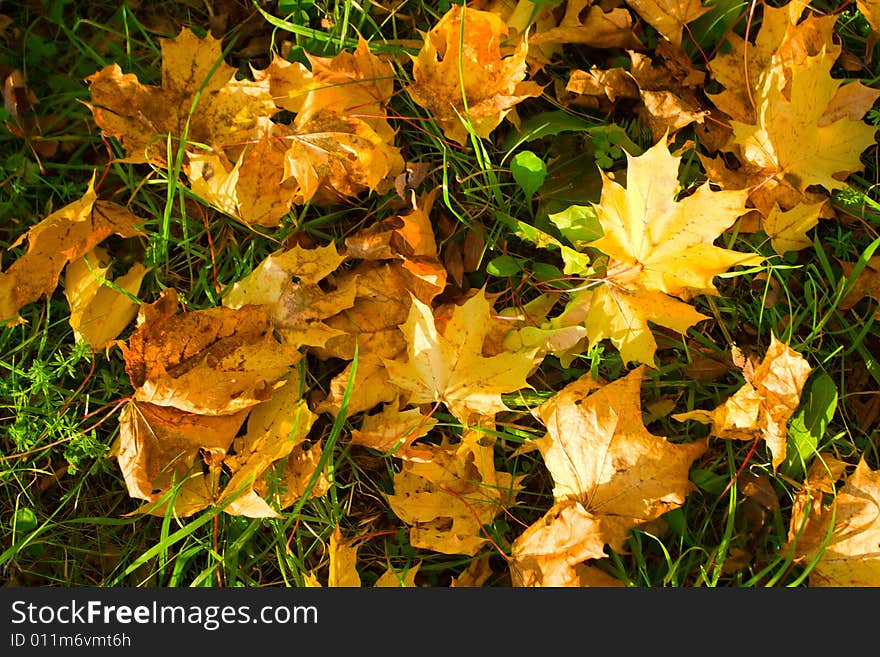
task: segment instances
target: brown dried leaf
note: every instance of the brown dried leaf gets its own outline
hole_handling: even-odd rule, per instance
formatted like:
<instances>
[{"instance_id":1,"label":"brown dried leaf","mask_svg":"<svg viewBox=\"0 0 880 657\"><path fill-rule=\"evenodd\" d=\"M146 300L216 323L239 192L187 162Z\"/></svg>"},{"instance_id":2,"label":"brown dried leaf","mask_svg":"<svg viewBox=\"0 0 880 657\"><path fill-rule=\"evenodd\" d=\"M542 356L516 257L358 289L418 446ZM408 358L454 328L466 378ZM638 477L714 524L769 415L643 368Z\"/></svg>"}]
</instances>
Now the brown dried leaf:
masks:
<instances>
[{"instance_id":1,"label":"brown dried leaf","mask_svg":"<svg viewBox=\"0 0 880 657\"><path fill-rule=\"evenodd\" d=\"M123 348L127 371L135 390L134 397L137 401L172 407L188 412L209 415L235 414L270 398L282 379L301 357L296 345L279 344L275 338L267 309L263 306L248 306L238 309L216 308L180 313L175 292L169 287L155 303L141 306L136 330Z\"/></svg>"}]
</instances>

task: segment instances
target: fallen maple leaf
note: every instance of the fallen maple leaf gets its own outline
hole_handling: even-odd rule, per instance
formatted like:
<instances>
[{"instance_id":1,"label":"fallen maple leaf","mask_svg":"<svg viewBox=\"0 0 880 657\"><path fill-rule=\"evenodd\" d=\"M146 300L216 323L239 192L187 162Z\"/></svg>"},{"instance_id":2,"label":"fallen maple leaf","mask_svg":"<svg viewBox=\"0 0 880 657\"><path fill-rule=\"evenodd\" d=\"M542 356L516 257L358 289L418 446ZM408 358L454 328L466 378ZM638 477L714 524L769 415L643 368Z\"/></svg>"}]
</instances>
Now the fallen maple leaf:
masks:
<instances>
[{"instance_id":1,"label":"fallen maple leaf","mask_svg":"<svg viewBox=\"0 0 880 657\"><path fill-rule=\"evenodd\" d=\"M408 588L417 586L415 581L422 563L420 560L418 563L404 570L402 574L397 572L389 566L386 570L376 581L373 586L376 587L384 587L399 588L404 587Z\"/></svg>"},{"instance_id":2,"label":"fallen maple leaf","mask_svg":"<svg viewBox=\"0 0 880 657\"><path fill-rule=\"evenodd\" d=\"M70 324L77 342L86 341L93 351L100 351L116 338L137 315L138 303L107 284L107 274L110 269L108 252L96 246L92 251L69 263L65 271L64 292L70 307ZM143 278L148 270L140 263L134 263L126 273L113 280L114 285L134 296L138 293Z\"/></svg>"},{"instance_id":3,"label":"fallen maple leaf","mask_svg":"<svg viewBox=\"0 0 880 657\"><path fill-rule=\"evenodd\" d=\"M841 48L833 42L833 32L837 17L833 14L822 16L810 13L804 20L800 21L807 4L791 2L781 7L764 6L760 26L753 45L735 33L727 35L727 48L717 54L710 62L712 77L724 87L722 91L708 95L716 107L733 119L745 123L754 123L757 117L755 100L762 78L771 70L783 71L790 80L790 67L796 64L803 64L808 56L817 56L824 46L829 56L836 57Z\"/></svg>"},{"instance_id":4,"label":"fallen maple leaf","mask_svg":"<svg viewBox=\"0 0 880 657\"><path fill-rule=\"evenodd\" d=\"M443 444L424 446L431 454L427 460L404 460L400 471L394 475L394 493L387 496L388 505L398 517L410 526L410 545L448 554L475 555L488 541L483 525L491 523L498 513L512 504L519 482L509 473L491 471L495 482L487 482L478 466L474 451L466 444L455 446Z\"/></svg>"},{"instance_id":5,"label":"fallen maple leaf","mask_svg":"<svg viewBox=\"0 0 880 657\"><path fill-rule=\"evenodd\" d=\"M477 9L496 13L505 20L513 36L528 35L528 46L527 62L537 70L549 64L561 54L563 44L581 44L595 48L633 48L642 46L633 29L632 15L623 7L603 8L589 0L568 0L561 15L557 8L549 4L530 2L526 0L491 0L470 5Z\"/></svg>"},{"instance_id":6,"label":"fallen maple leaf","mask_svg":"<svg viewBox=\"0 0 880 657\"><path fill-rule=\"evenodd\" d=\"M360 430L353 430L351 434L351 443L386 452L404 459L430 459L430 453L412 446L413 442L429 433L438 422L436 418L426 416L417 408L400 410L398 403L394 402L384 406L381 412L363 417Z\"/></svg>"},{"instance_id":7,"label":"fallen maple leaf","mask_svg":"<svg viewBox=\"0 0 880 657\"><path fill-rule=\"evenodd\" d=\"M284 178L292 177L298 184L295 203L311 202L318 204L337 202L342 198L354 196L368 190L383 192L393 187L395 177L405 169L405 163L398 148L388 143L384 137L363 120L337 114L328 109L309 115L309 120L298 124L287 140L284 164Z\"/></svg>"},{"instance_id":8,"label":"fallen maple leaf","mask_svg":"<svg viewBox=\"0 0 880 657\"><path fill-rule=\"evenodd\" d=\"M185 27L174 39L160 39L162 58L162 80L159 86L143 85L134 74L124 74L118 64L112 64L87 78L91 99L86 105L91 109L96 123L105 133L121 140L126 156L123 161L135 163L152 162L164 166L168 161L168 138L204 144L219 153L229 145L246 143L253 138L262 118L269 118L277 111L266 81L236 80L236 70L222 61L221 41L209 35L202 40ZM180 145L172 142L172 150Z\"/></svg>"},{"instance_id":9,"label":"fallen maple leaf","mask_svg":"<svg viewBox=\"0 0 880 657\"><path fill-rule=\"evenodd\" d=\"M25 254L17 258L7 270L0 273L0 326L20 323L19 310L27 304L54 293L64 266L88 253L108 236L134 237L142 234L138 226L143 221L118 204L97 199L92 179L84 196L54 212L34 226L11 245L11 250L27 239L28 248Z\"/></svg>"},{"instance_id":10,"label":"fallen maple leaf","mask_svg":"<svg viewBox=\"0 0 880 657\"><path fill-rule=\"evenodd\" d=\"M678 421L693 420L711 425L711 434L719 438L745 440L765 440L772 456L773 471L786 459L787 422L799 405L804 384L812 369L804 357L771 334L771 342L763 359L757 367L750 366L746 383L724 403L712 411L696 410L671 416Z\"/></svg>"},{"instance_id":11,"label":"fallen maple leaf","mask_svg":"<svg viewBox=\"0 0 880 657\"><path fill-rule=\"evenodd\" d=\"M212 504L217 491L211 485L206 490L202 473L202 465L207 465L209 461L222 460L247 414L246 410L231 414L210 416L186 412L170 406L159 406L132 400L123 407L119 417L120 432L117 460L130 496L150 503L144 510L155 515L162 515L167 504L155 504L177 484L185 485L174 502L175 513L184 518Z\"/></svg>"},{"instance_id":12,"label":"fallen maple leaf","mask_svg":"<svg viewBox=\"0 0 880 657\"><path fill-rule=\"evenodd\" d=\"M330 538L329 553L329 564L328 587L361 587L361 578L356 568L358 548L347 545L342 536L338 524Z\"/></svg>"},{"instance_id":13,"label":"fallen maple leaf","mask_svg":"<svg viewBox=\"0 0 880 657\"><path fill-rule=\"evenodd\" d=\"M689 492L695 488L687 477L691 465L707 448L706 440L685 444L674 444L647 431L641 419L640 396L645 367L641 365L622 378L604 385L599 384L588 374L568 385L535 410L534 414L547 427L547 434L535 442L553 479L555 505L515 541L512 547L511 573L514 580L524 585L579 585L581 574L576 567L585 560L605 557L605 545L621 553L630 530L655 520L668 511L681 506Z\"/></svg>"},{"instance_id":14,"label":"fallen maple leaf","mask_svg":"<svg viewBox=\"0 0 880 657\"><path fill-rule=\"evenodd\" d=\"M269 399L281 380L301 358L298 346L279 343L275 338L267 309L263 306L248 306L240 309L216 308L180 313L176 293L169 287L155 303L141 305L136 329L122 349L136 400L163 406L170 406L187 412L211 415L233 414Z\"/></svg>"},{"instance_id":15,"label":"fallen maple leaf","mask_svg":"<svg viewBox=\"0 0 880 657\"><path fill-rule=\"evenodd\" d=\"M657 63L639 52L629 51L631 66L630 71L620 67L604 70L593 67L589 71L573 70L565 87L566 91L583 96L595 98L597 107L601 107L601 99L606 98L613 103L620 99L637 99L641 101L634 109L650 130L655 141L659 140L694 122L702 123L708 111L702 108L698 93L704 83L704 74L695 70L690 62L679 49L674 47L665 40L656 47Z\"/></svg>"},{"instance_id":16,"label":"fallen maple leaf","mask_svg":"<svg viewBox=\"0 0 880 657\"><path fill-rule=\"evenodd\" d=\"M278 106L296 114L293 125L298 129L314 117L329 110L343 117L362 120L387 142L392 143L396 131L388 124L386 107L394 93L394 73L391 64L372 54L367 41L360 37L355 53L341 52L333 58L320 57L306 53L311 69L298 62L290 62L275 55L268 68L255 74L258 80L268 79L270 93Z\"/></svg>"},{"instance_id":17,"label":"fallen maple leaf","mask_svg":"<svg viewBox=\"0 0 880 657\"><path fill-rule=\"evenodd\" d=\"M359 359L354 383L348 399L347 410L350 415L373 408L380 403L387 403L396 399L398 392L389 384L385 360L399 360L406 352L406 342L399 328L409 314L412 278L398 262L379 262L365 261L339 276L340 284L344 286L347 279L356 280L356 289L352 306L325 320L335 333L320 347L313 347L310 351L321 359L338 358L350 361L354 358L355 346L359 348ZM328 396L316 407L319 412L337 413L347 388L352 367L350 363L343 371L332 379Z\"/></svg>"},{"instance_id":18,"label":"fallen maple leaf","mask_svg":"<svg viewBox=\"0 0 880 657\"><path fill-rule=\"evenodd\" d=\"M318 285L332 274L345 259L332 244L307 250L297 245L274 252L259 263L252 272L234 284L223 296L223 307L237 309L250 305L264 306L274 326L287 344L294 346L321 346L329 339L343 333L325 324L323 320L353 305L356 292L356 277L346 278L338 289L331 291L323 289Z\"/></svg>"},{"instance_id":19,"label":"fallen maple leaf","mask_svg":"<svg viewBox=\"0 0 880 657\"><path fill-rule=\"evenodd\" d=\"M880 93L857 82L843 84L844 80L831 78L830 72L841 52L841 46L833 41L837 15L801 17L808 5L793 2L780 8L764 7L761 29L752 45L735 35L729 37L730 51L715 57L710 63L715 79L725 87L722 92L709 95L715 106L731 117L732 132L720 149L734 154L741 165L732 171L721 158L701 157L710 179L727 189L750 189L749 204L758 211L757 221L742 224L741 231L765 230L778 254L803 248L811 243L805 234L822 219L836 216L828 200L829 192L844 187L847 175L862 170L861 153L874 142L875 129L861 121Z\"/></svg>"},{"instance_id":20,"label":"fallen maple leaf","mask_svg":"<svg viewBox=\"0 0 880 657\"><path fill-rule=\"evenodd\" d=\"M835 100L843 80L831 78L830 72L836 58L823 49L818 55L806 58L803 64L793 64L789 70L791 80L786 79L786 72L774 68L763 77L756 96L757 124L732 123L735 141L744 160L761 171L764 177L791 177L801 192L811 185L820 185L830 191L844 187L846 175L864 169L860 159L862 152L873 143L876 128L846 115L833 121L827 118L826 110ZM861 113L866 112L880 94L879 89L869 95Z\"/></svg>"},{"instance_id":21,"label":"fallen maple leaf","mask_svg":"<svg viewBox=\"0 0 880 657\"><path fill-rule=\"evenodd\" d=\"M276 226L289 211L296 197L298 187L295 180L284 176L287 146L285 127L273 124L268 131L243 149L234 165L227 160L226 156L215 151L189 151L186 172L192 190L206 202L248 225Z\"/></svg>"},{"instance_id":22,"label":"fallen maple leaf","mask_svg":"<svg viewBox=\"0 0 880 657\"><path fill-rule=\"evenodd\" d=\"M252 408L248 416L245 435L233 441L234 454L224 459L224 464L232 474L221 495L218 503L222 503L234 494L235 498L224 509L228 514L252 517L280 517L278 512L255 490L255 485L261 489L272 488L263 476L275 464L287 460L295 448L303 444L317 416L309 410L307 404L301 397L301 378L296 370L291 370L270 399ZM278 504L280 509L287 504Z\"/></svg>"},{"instance_id":23,"label":"fallen maple leaf","mask_svg":"<svg viewBox=\"0 0 880 657\"><path fill-rule=\"evenodd\" d=\"M367 41L360 39L355 53L342 52L330 59L307 54L311 70L300 63L291 63L277 56L265 70L255 72L255 80L266 83L278 107L297 114L289 126L274 126L275 137L283 138L282 181L295 181L294 202L322 204L357 195L368 190L383 193L392 187L395 179L406 167L399 149L394 145L395 131L388 123L386 105L395 91L392 65L371 54Z\"/></svg>"},{"instance_id":24,"label":"fallen maple leaf","mask_svg":"<svg viewBox=\"0 0 880 657\"><path fill-rule=\"evenodd\" d=\"M659 291L687 300L699 294L718 294L712 279L735 265L761 263L763 258L714 246L713 241L743 213L746 194L741 191L714 192L706 182L692 194L682 199L675 199L680 158L672 155L662 140L639 157L627 156L628 164L625 188L603 173L603 187L600 202L594 206L604 234L589 245L611 257L614 263L609 269L619 268L624 270L612 276L619 281L636 281L646 289Z\"/></svg>"},{"instance_id":25,"label":"fallen maple leaf","mask_svg":"<svg viewBox=\"0 0 880 657\"><path fill-rule=\"evenodd\" d=\"M584 561L606 557L600 519L586 511L581 503L574 500L565 500L555 504L543 517L528 527L515 541L511 550L510 570L513 585L519 587L543 586L548 587L581 587L582 583L577 569Z\"/></svg>"},{"instance_id":26,"label":"fallen maple leaf","mask_svg":"<svg viewBox=\"0 0 880 657\"><path fill-rule=\"evenodd\" d=\"M712 6L703 6L701 0L626 0L629 5L647 22L663 36L676 45L681 45L682 35L685 26L710 10Z\"/></svg>"},{"instance_id":27,"label":"fallen maple leaf","mask_svg":"<svg viewBox=\"0 0 880 657\"><path fill-rule=\"evenodd\" d=\"M469 126L478 137L486 139L516 105L526 98L540 96L543 88L532 81L525 81L528 44L523 38L509 56L502 56L502 38L508 34L508 26L497 14L454 5L425 36L425 42L417 57L413 57L413 83L406 89L417 104L429 111L447 138L462 144L468 142Z\"/></svg>"},{"instance_id":28,"label":"fallen maple leaf","mask_svg":"<svg viewBox=\"0 0 880 657\"><path fill-rule=\"evenodd\" d=\"M873 33L880 33L880 4L875 0L857 0L857 5L858 9L864 16L868 22Z\"/></svg>"},{"instance_id":29,"label":"fallen maple leaf","mask_svg":"<svg viewBox=\"0 0 880 657\"><path fill-rule=\"evenodd\" d=\"M431 308L413 296L407 320L400 328L407 341L408 362L385 361L391 384L405 394L410 404L442 402L461 423L467 426L471 414L492 417L497 413L508 409L500 395L528 387L526 378L536 366L537 349L513 353L503 353L489 357L482 357L483 343L488 332L491 304L482 289L462 305L455 307L442 332L438 331Z\"/></svg>"},{"instance_id":30,"label":"fallen maple leaf","mask_svg":"<svg viewBox=\"0 0 880 657\"><path fill-rule=\"evenodd\" d=\"M844 477L843 471L834 468L834 460L829 467L820 458L811 467L811 476L803 490L798 495L790 524L788 544L782 548L781 553L792 554L797 563L814 563L809 576L809 585L821 587L880 587L880 555L877 548L880 543L880 471L870 469L863 456L852 474L846 478L844 483L835 493L832 485L833 499L827 504L823 502L822 494L824 486L818 486L810 479L817 478L829 482ZM825 473L826 469L832 472L830 477Z\"/></svg>"},{"instance_id":31,"label":"fallen maple leaf","mask_svg":"<svg viewBox=\"0 0 880 657\"><path fill-rule=\"evenodd\" d=\"M638 157L628 155L627 184L625 188L602 172L603 184L600 202L592 205L605 234L587 245L609 256L604 276L595 275L602 283L574 293L569 302L567 325L582 320L591 345L608 337L619 350L625 361L636 361L653 366L656 343L650 332L648 321L682 332L705 317L684 302L698 295L714 295L718 293L711 279L735 265L754 265L763 262L762 257L717 247L712 242L744 212L747 191L712 191L707 181L686 198L677 199L679 157L673 156L663 139Z\"/></svg>"}]
</instances>

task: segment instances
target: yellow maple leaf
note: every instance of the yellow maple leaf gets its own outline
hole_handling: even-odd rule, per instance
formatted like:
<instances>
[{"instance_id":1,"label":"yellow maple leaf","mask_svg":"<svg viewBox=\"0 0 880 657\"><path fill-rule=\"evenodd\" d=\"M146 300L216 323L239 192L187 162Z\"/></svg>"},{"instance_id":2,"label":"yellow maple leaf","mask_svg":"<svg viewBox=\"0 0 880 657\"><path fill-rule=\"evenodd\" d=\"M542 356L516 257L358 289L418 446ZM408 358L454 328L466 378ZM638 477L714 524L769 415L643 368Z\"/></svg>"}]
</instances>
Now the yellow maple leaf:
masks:
<instances>
[{"instance_id":1,"label":"yellow maple leaf","mask_svg":"<svg viewBox=\"0 0 880 657\"><path fill-rule=\"evenodd\" d=\"M538 348L520 352L507 352L488 357L482 356L483 342L490 328L491 304L481 290L463 304L454 308L450 319L442 332L438 331L433 313L430 307L413 296L407 321L399 328L407 340L408 362L385 361L391 384L403 392L411 404L442 402L466 426L472 414L490 416L508 409L500 395L528 387L526 378L536 366L535 357Z\"/></svg>"},{"instance_id":2,"label":"yellow maple leaf","mask_svg":"<svg viewBox=\"0 0 880 657\"><path fill-rule=\"evenodd\" d=\"M306 438L317 416L309 410L306 402L301 397L301 378L296 370L292 370L282 379L283 385L276 390L270 399L252 408L248 416L246 434L233 442L235 454L224 458L224 465L232 472L232 476L226 484L218 503L232 500L223 508L226 513L251 517L279 517L278 513L253 489L272 465L286 459Z\"/></svg>"},{"instance_id":3,"label":"yellow maple leaf","mask_svg":"<svg viewBox=\"0 0 880 657\"><path fill-rule=\"evenodd\" d=\"M772 456L773 471L786 459L787 422L799 405L801 392L812 369L804 357L771 334L771 343L760 364L748 375L747 382L725 402L712 411L697 410L673 415L673 419L681 421L692 420L711 425L712 435L720 438L746 440L765 439Z\"/></svg>"},{"instance_id":4,"label":"yellow maple leaf","mask_svg":"<svg viewBox=\"0 0 880 657\"><path fill-rule=\"evenodd\" d=\"M161 516L168 504L155 504L177 484L182 486L173 503L175 514L185 517L212 504L216 494L216 477L206 481L202 473L202 466L216 466L226 453L247 415L247 410L225 415L206 415L187 412L170 406L161 406L132 400L122 408L119 419L120 431L117 460L130 496L149 502L144 511Z\"/></svg>"},{"instance_id":5,"label":"yellow maple leaf","mask_svg":"<svg viewBox=\"0 0 880 657\"><path fill-rule=\"evenodd\" d=\"M358 547L350 547L343 538L338 524L330 538L329 553L329 562L328 587L361 587L361 579L356 567L357 561Z\"/></svg>"},{"instance_id":6,"label":"yellow maple leaf","mask_svg":"<svg viewBox=\"0 0 880 657\"><path fill-rule=\"evenodd\" d=\"M753 44L746 44L743 38L734 33L727 36L728 48L718 54L710 61L712 77L724 87L722 91L708 95L716 106L734 120L746 123L754 123L756 119L756 105L755 100L762 77L773 69L791 78L790 66L804 63L806 57L817 55L824 46L829 57L836 58L842 48L832 40L837 16L833 14L823 16L811 14L799 21L807 5L800 2L791 2L781 7L764 6L761 25Z\"/></svg>"},{"instance_id":7,"label":"yellow maple leaf","mask_svg":"<svg viewBox=\"0 0 880 657\"><path fill-rule=\"evenodd\" d=\"M732 121L734 138L745 161L761 170L765 177L791 177L801 192L811 185L821 185L829 191L845 187L844 178L851 173L862 170L861 153L874 142L875 128L846 115L831 121L826 116L827 108L832 104L841 87L842 80L831 78L830 72L835 60L824 49L818 54L790 67L790 82L781 69L770 69L761 80L756 97L757 121L754 125ZM874 90L873 100L880 96L880 90Z\"/></svg>"},{"instance_id":8,"label":"yellow maple leaf","mask_svg":"<svg viewBox=\"0 0 880 657\"><path fill-rule=\"evenodd\" d=\"M843 48L834 41L837 14L822 16L811 14L800 20L808 5L792 2L780 8L765 7L760 29L753 45L733 34L728 38L730 50L710 61L713 76L725 89L709 96L717 108L731 117L731 130L719 148L735 155L741 165L732 171L721 158L701 157L711 180L728 189L750 189L749 204L760 213L748 230L764 229L777 253L802 249L811 243L806 235L821 219L836 215L828 200L829 191L843 187L846 176L862 169L860 154L874 142L875 129L861 121L880 94L876 89L830 77L830 72Z\"/></svg>"},{"instance_id":9,"label":"yellow maple leaf","mask_svg":"<svg viewBox=\"0 0 880 657\"><path fill-rule=\"evenodd\" d=\"M609 256L604 276L598 277L600 282L571 296L563 326L581 322L586 327L590 345L608 337L627 361L632 360L653 366L656 344L650 333L648 321L681 332L706 317L683 302L702 294L718 294L712 279L735 265L754 265L763 262L762 257L714 246L713 241L745 211L746 190L713 192L706 182L685 198L677 199L679 157L670 154L664 139L637 157L629 155L625 188L603 172L603 187L599 203L592 204L604 235L586 245Z\"/></svg>"},{"instance_id":10,"label":"yellow maple leaf","mask_svg":"<svg viewBox=\"0 0 880 657\"><path fill-rule=\"evenodd\" d=\"M594 206L604 234L589 245L610 256L614 263L608 267L614 280L636 281L646 289L659 291L687 300L699 294L717 294L712 278L738 264L759 264L763 259L755 255L733 251L712 245L713 241L745 211L746 191L713 191L706 182L685 198L676 199L680 158L669 153L664 139L637 157L629 155L625 188L604 173L601 200Z\"/></svg>"},{"instance_id":11,"label":"yellow maple leaf","mask_svg":"<svg viewBox=\"0 0 880 657\"><path fill-rule=\"evenodd\" d=\"M323 290L318 284L336 270L345 259L332 244L307 250L297 245L274 252L261 261L249 274L234 284L223 296L223 307L236 310L251 305L265 306L274 326L290 345L298 346L307 345L321 346L329 339L342 333L321 321L353 305L356 292L356 277L346 278L338 289L331 291Z\"/></svg>"},{"instance_id":12,"label":"yellow maple leaf","mask_svg":"<svg viewBox=\"0 0 880 657\"><path fill-rule=\"evenodd\" d=\"M587 560L605 558L600 518L587 512L581 503L575 500L565 500L555 504L536 522L531 525L517 538L512 546L510 568L513 585L520 587L544 586L549 587L578 587L582 585L577 567Z\"/></svg>"},{"instance_id":13,"label":"yellow maple leaf","mask_svg":"<svg viewBox=\"0 0 880 657\"><path fill-rule=\"evenodd\" d=\"M329 109L324 109L309 116L309 120L298 124L288 138L284 161L284 178L292 177L299 185L294 202L319 204L337 202L342 198L354 196L368 190L383 192L392 187L394 178L404 170L405 164L398 148L388 143L383 136L363 120L339 114Z\"/></svg>"},{"instance_id":14,"label":"yellow maple leaf","mask_svg":"<svg viewBox=\"0 0 880 657\"><path fill-rule=\"evenodd\" d=\"M413 58L413 83L406 88L416 103L430 112L446 137L463 145L468 141L468 124L479 138L487 138L516 105L526 98L540 96L543 88L532 81L525 81L528 43L522 38L509 56L502 56L502 40L508 33L508 27L502 18L494 13L454 5L427 34L419 55Z\"/></svg>"},{"instance_id":15,"label":"yellow maple leaf","mask_svg":"<svg viewBox=\"0 0 880 657\"><path fill-rule=\"evenodd\" d=\"M65 271L64 292L70 306L70 323L77 341L85 340L93 351L99 351L109 344L137 315L138 303L122 293L107 285L107 274L110 269L109 255L103 248L95 247L92 251L69 263ZM148 270L140 263L134 263L128 271L114 280L114 285L133 295L138 293L141 283Z\"/></svg>"},{"instance_id":16,"label":"yellow maple leaf","mask_svg":"<svg viewBox=\"0 0 880 657\"><path fill-rule=\"evenodd\" d=\"M505 20L513 36L528 34L528 49L527 62L538 70L562 54L563 44L582 44L595 48L636 48L642 46L633 29L633 17L625 7L616 7L606 10L589 0L570 0L565 3L564 13L560 16L556 8L547 4L538 4L523 0L486 0L471 4L474 8L498 14Z\"/></svg>"},{"instance_id":17,"label":"yellow maple leaf","mask_svg":"<svg viewBox=\"0 0 880 657\"><path fill-rule=\"evenodd\" d=\"M388 587L390 588L413 587L417 586L415 579L423 562L419 561L414 565L405 569L403 573L397 572L389 566L383 574L374 582L374 587Z\"/></svg>"},{"instance_id":18,"label":"yellow maple leaf","mask_svg":"<svg viewBox=\"0 0 880 657\"><path fill-rule=\"evenodd\" d=\"M359 119L366 123L387 142L391 143L396 133L386 119L386 106L394 92L394 73L391 64L372 54L367 41L360 37L355 53L342 52L331 58L320 57L306 53L311 69L298 62L290 62L275 55L268 68L255 74L257 80L268 79L270 93L279 107L295 113L294 126L299 127L309 122L312 117L329 109L340 116Z\"/></svg>"},{"instance_id":19,"label":"yellow maple leaf","mask_svg":"<svg viewBox=\"0 0 880 657\"><path fill-rule=\"evenodd\" d=\"M642 421L640 397L645 366L641 365L622 378L604 385L598 383L588 374L568 385L533 412L547 428L547 434L535 442L553 479L555 506L514 542L512 572L523 585L575 585L582 577L573 569L584 560L604 557L604 545L620 553L631 528L647 524L682 504L694 486L687 478L691 465L707 448L706 440L677 445L647 431Z\"/></svg>"},{"instance_id":20,"label":"yellow maple leaf","mask_svg":"<svg viewBox=\"0 0 880 657\"><path fill-rule=\"evenodd\" d=\"M811 467L811 475L803 491L798 494L791 520L788 543L780 552L787 555L793 554L797 563L811 563L816 560L809 576L810 585L822 587L880 587L880 558L877 547L880 542L880 471L871 469L862 457L855 470L836 491L831 502L827 504L822 500L822 490L809 480L817 477L828 480L827 470L832 470L832 479L843 478L843 472L818 460Z\"/></svg>"},{"instance_id":21,"label":"yellow maple leaf","mask_svg":"<svg viewBox=\"0 0 880 657\"><path fill-rule=\"evenodd\" d=\"M478 468L477 456L468 443L452 446L445 444L438 445L426 445L424 449L431 454L429 458L403 461L402 469L394 475L394 493L387 496L388 504L397 516L410 526L410 545L447 554L475 555L489 540L483 525L491 523L498 513L512 504L519 485L517 479L508 473Z\"/></svg>"},{"instance_id":22,"label":"yellow maple leaf","mask_svg":"<svg viewBox=\"0 0 880 657\"><path fill-rule=\"evenodd\" d=\"M288 213L295 198L298 188L295 180L284 177L285 156L287 145L284 127L272 124L272 134L265 134L243 148L235 164L228 161L226 155L213 151L189 151L186 172L192 190L206 202L248 225L277 226L284 215Z\"/></svg>"},{"instance_id":23,"label":"yellow maple leaf","mask_svg":"<svg viewBox=\"0 0 880 657\"><path fill-rule=\"evenodd\" d=\"M291 63L276 56L267 68L255 73L255 79L266 83L278 107L297 114L285 131L276 125L273 129L284 141L283 180L292 179L296 184L294 202L320 204L331 202L369 190L384 192L391 188L395 177L404 170L405 164L399 150L394 144L395 131L388 122L386 106L394 92L394 78L392 66L371 53L367 42L361 38L354 53L342 52L330 59L307 54L311 70L300 63Z\"/></svg>"}]
</instances>

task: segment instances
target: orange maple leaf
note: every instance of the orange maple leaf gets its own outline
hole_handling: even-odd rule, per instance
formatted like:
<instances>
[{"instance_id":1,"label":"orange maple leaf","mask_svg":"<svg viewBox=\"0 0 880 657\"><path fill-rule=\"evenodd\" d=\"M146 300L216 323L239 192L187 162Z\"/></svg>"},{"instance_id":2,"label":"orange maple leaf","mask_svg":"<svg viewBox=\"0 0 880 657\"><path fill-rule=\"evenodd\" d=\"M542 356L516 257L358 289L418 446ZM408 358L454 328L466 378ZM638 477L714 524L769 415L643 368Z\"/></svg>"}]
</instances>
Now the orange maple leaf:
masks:
<instances>
[{"instance_id":1,"label":"orange maple leaf","mask_svg":"<svg viewBox=\"0 0 880 657\"><path fill-rule=\"evenodd\" d=\"M528 43L522 38L511 55L502 56L502 38L508 34L507 24L496 14L454 5L425 36L424 46L413 60L413 83L406 89L417 104L429 111L448 138L461 144L468 141L468 126L478 137L487 138L516 105L526 98L540 96L543 88L534 82L525 81Z\"/></svg>"},{"instance_id":2,"label":"orange maple leaf","mask_svg":"<svg viewBox=\"0 0 880 657\"><path fill-rule=\"evenodd\" d=\"M236 70L222 61L221 41L209 35L202 40L185 27L174 39L160 39L162 58L162 80L160 86L144 85L132 74L124 74L118 64L112 64L87 78L91 99L86 105L92 110L95 121L104 132L121 140L126 156L123 161L135 163L152 162L164 166L168 159L167 137L205 144L218 151L232 145L242 144L253 138L261 120L271 117L277 110L265 81L236 80Z\"/></svg>"},{"instance_id":3,"label":"orange maple leaf","mask_svg":"<svg viewBox=\"0 0 880 657\"><path fill-rule=\"evenodd\" d=\"M187 412L209 415L233 414L269 399L278 383L301 358L297 345L280 344L273 334L273 326L266 306L252 305L237 309L223 307L180 313L176 293L169 287L156 302L141 306L137 328L126 344L122 345L127 371L135 389L134 398L139 401L176 408Z\"/></svg>"},{"instance_id":4,"label":"orange maple leaf","mask_svg":"<svg viewBox=\"0 0 880 657\"><path fill-rule=\"evenodd\" d=\"M60 275L68 263L84 256L109 236L133 237L142 234L138 226L144 221L135 216L122 206L112 202L97 199L92 180L85 194L79 199L50 214L12 244L10 248L14 248L24 241L28 242L28 250L0 274L0 326L20 323L19 310L27 304L53 293L58 284Z\"/></svg>"}]
</instances>

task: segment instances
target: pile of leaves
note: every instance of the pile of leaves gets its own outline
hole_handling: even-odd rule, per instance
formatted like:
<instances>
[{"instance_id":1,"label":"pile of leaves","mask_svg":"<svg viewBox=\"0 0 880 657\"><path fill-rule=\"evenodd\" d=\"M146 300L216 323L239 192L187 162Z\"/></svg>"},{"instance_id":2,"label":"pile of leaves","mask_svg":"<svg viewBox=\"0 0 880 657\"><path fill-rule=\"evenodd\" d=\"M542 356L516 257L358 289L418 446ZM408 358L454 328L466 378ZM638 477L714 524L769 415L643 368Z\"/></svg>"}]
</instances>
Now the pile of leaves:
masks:
<instances>
[{"instance_id":1,"label":"pile of leaves","mask_svg":"<svg viewBox=\"0 0 880 657\"><path fill-rule=\"evenodd\" d=\"M4 253L0 284L0 317L9 332L25 323L21 311L63 292L73 341L88 345L98 363L121 358L130 388L113 416L112 453L138 515L186 520L206 513L272 520L298 517L308 505L346 492L348 515L336 518L324 551L300 572L303 585L359 586L368 567L358 556L359 546L400 531L419 561L401 572L389 566L369 577L372 585L418 585L422 560L432 553L465 557L450 586L625 586L616 565L632 551L633 536L685 536L683 507L690 496L743 496L763 514L747 530L758 534L786 504L787 539L772 556L742 550L719 565L727 573L779 564L808 569L810 585L877 585L880 476L871 450L841 452L824 430L837 401L835 384L790 325L775 323L760 344L740 345L716 310L719 300L770 288L776 271L805 266L820 226L846 221L839 198L875 146L876 128L865 121L880 89L841 77L840 11L827 13L799 2L748 7L747 21L723 23L719 5L673 0L457 3L397 47L361 36L333 56L273 49L266 65L231 67L221 39L194 25L161 39L161 78L149 84L114 62L85 78L91 121L116 154L94 172L83 195L22 232ZM170 199L163 217L142 216L130 199L113 199L111 168L122 166L163 183ZM850 285L836 299L841 310L859 308L877 293L875 241L863 256L838 263ZM171 214L177 205L202 218L211 260L191 260L172 246L190 239ZM481 168L487 198L521 200L478 207L436 152ZM701 382L728 382L717 403L701 405L668 392L682 372ZM272 245L248 271L219 273L216 258L251 241ZM707 54L689 25L727 25ZM186 271L213 281L213 299L194 295ZM383 483L361 496L346 468ZM577 199L557 192L568 159ZM29 137L7 91L13 129ZM792 495L782 502L770 481L779 477ZM119 243L137 255L120 270ZM833 400L816 409L822 388L833 390ZM587 171L576 160L585 148L592 161Z\"/></svg>"}]
</instances>

